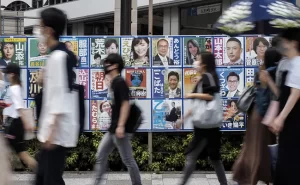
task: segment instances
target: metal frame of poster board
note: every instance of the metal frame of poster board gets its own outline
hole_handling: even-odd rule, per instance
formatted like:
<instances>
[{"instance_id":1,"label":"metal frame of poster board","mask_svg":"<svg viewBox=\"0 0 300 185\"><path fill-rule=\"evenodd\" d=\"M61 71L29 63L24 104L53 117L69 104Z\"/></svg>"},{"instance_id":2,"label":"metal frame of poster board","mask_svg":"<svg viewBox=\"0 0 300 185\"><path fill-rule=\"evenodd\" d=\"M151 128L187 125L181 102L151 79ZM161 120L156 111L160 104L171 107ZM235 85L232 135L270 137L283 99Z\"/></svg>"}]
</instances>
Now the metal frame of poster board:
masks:
<instances>
[{"instance_id":1,"label":"metal frame of poster board","mask_svg":"<svg viewBox=\"0 0 300 185\"><path fill-rule=\"evenodd\" d=\"M110 40L109 42L114 43L109 39L117 39L118 46L117 51L121 54L126 51L127 60L131 66L126 66L123 74L126 69L137 70L145 69L146 73L146 88L148 92L146 97L140 98L132 98L133 101L138 101L142 108L145 103L149 106L147 109L148 122L145 128L137 130L140 132L192 132L192 125L184 124L182 129L178 130L174 129L171 124L168 124L167 128L161 123L156 123L160 126L154 126L154 111L159 112L158 116L162 119L161 115L167 105L171 108L172 102L180 104L180 106L176 107L176 111L180 112L180 117L183 116L189 105L185 106L189 100L183 98L185 91L185 72L192 67L185 64L186 58L188 52L186 46L189 40L195 40L190 42L198 43L197 47L202 50L211 51L217 58L216 51L221 48L215 44L215 38L222 38L223 41L222 50L223 55L225 55L225 50L224 41L230 37L223 35L203 35L199 36L191 35L181 35L179 36L174 35L170 36L64 36L60 39L66 41L69 39L79 44L79 40L85 40L87 45L86 50L81 50L83 47L76 46L78 55L79 65L76 69L88 72L87 76L80 76L80 78L88 78L87 90L88 90L86 101L88 112L86 129L86 133L92 131L91 126L91 117L92 111L91 102L94 100L110 100L107 97L93 98L92 91L92 71L102 70L102 67L96 65L92 67L95 58L92 55L92 39L96 43L95 39L99 39L97 44L103 48L96 48L98 52L100 52L102 59L106 56L105 41ZM169 98L163 93L161 97L155 97L154 92L154 72L160 69L165 70L161 78L162 83L161 90L165 91L169 84L165 85L166 79L166 75L165 71L180 71L179 78L181 78L179 87L181 91L179 97ZM243 65L237 66L231 66L227 65L217 66L217 71L233 72L242 71L240 75L243 86L246 86L246 78L250 73L246 74L247 69L255 69L258 67L248 66L245 65L246 55L246 37L265 37L262 35L241 35L240 39L242 46L242 51L243 55L241 59L244 61ZM30 54L33 46L30 46L29 40L36 39L33 37L25 37L19 36L9 37L1 36L0 39L7 38L27 38L26 42L26 66L20 66L27 71L27 96L24 100L28 106L33 99L30 95L29 86L30 88L30 71L39 69L40 67L31 66L30 61L31 61ZM165 52L169 53L169 59L167 58L168 67L164 67L163 61L159 62L154 62L157 53L157 45L152 45L161 39L169 41L168 45L169 46L159 46L162 48L170 48ZM134 51L136 55L135 47L127 44L135 39L136 43L141 43L145 37L144 42L137 50L141 53L145 52L145 48L148 47L146 50L147 56L146 60L135 59L132 53ZM233 128L236 123L228 123L232 128L221 128L222 131L245 131L247 122L246 115L240 115L233 118L239 120L243 119L244 126ZM159 110L154 110L154 103L156 100L165 106ZM223 101L237 100L237 98L229 98L223 97ZM82 67L80 62L85 61L84 56L86 56L86 64ZM172 61L177 66L171 65ZM113 50L117 48L108 48ZM123 48L123 44L127 46ZM225 60L225 56L221 60ZM106 130L102 130L101 131L106 132Z\"/></svg>"}]
</instances>

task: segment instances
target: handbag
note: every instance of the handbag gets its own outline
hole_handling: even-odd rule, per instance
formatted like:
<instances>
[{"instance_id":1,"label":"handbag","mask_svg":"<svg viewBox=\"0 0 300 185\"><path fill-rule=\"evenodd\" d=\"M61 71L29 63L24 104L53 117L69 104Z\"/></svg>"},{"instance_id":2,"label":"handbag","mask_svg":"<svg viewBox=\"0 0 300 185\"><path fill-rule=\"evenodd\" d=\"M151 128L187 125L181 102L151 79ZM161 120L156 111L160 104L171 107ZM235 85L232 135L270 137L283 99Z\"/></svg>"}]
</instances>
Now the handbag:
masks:
<instances>
[{"instance_id":1,"label":"handbag","mask_svg":"<svg viewBox=\"0 0 300 185\"><path fill-rule=\"evenodd\" d=\"M278 116L279 112L279 108L280 104L279 101L272 100L270 104L266 113L262 121L262 125L263 124L267 126L270 126L274 121L277 116Z\"/></svg>"},{"instance_id":2,"label":"handbag","mask_svg":"<svg viewBox=\"0 0 300 185\"><path fill-rule=\"evenodd\" d=\"M248 87L242 92L242 93L240 97L237 102L237 107L240 112L244 112L244 113L248 112L248 111L250 108L255 99L256 91L256 87L252 86Z\"/></svg>"},{"instance_id":3,"label":"handbag","mask_svg":"<svg viewBox=\"0 0 300 185\"><path fill-rule=\"evenodd\" d=\"M202 100L198 99L194 99L193 102L193 110L192 121L195 127L200 128L217 128L221 126L222 124L223 117L222 102L221 97L219 93L214 93L213 100L209 101ZM212 75L210 73L206 73L210 82L211 86L216 86L215 80L214 80ZM201 80L197 86L197 93L202 93L203 91L202 85L203 85Z\"/></svg>"}]
</instances>

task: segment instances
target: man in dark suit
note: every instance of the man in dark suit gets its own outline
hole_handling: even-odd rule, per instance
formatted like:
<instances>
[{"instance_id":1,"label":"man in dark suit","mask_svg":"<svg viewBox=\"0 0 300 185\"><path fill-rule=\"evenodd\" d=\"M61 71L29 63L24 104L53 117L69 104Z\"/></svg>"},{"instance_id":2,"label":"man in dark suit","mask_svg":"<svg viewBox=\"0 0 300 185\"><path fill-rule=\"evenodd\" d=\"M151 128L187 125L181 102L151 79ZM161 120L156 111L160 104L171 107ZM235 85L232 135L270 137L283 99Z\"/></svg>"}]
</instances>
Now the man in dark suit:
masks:
<instances>
[{"instance_id":1,"label":"man in dark suit","mask_svg":"<svg viewBox=\"0 0 300 185\"><path fill-rule=\"evenodd\" d=\"M181 90L182 89L178 88L179 78L179 74L177 72L173 71L171 71L170 73L169 71L168 77L168 81L169 87L165 92L165 97L168 98L181 98Z\"/></svg>"},{"instance_id":2,"label":"man in dark suit","mask_svg":"<svg viewBox=\"0 0 300 185\"><path fill-rule=\"evenodd\" d=\"M230 72L228 76L227 77L227 83L229 91L226 92L225 96L229 98L238 98L241 94L242 93L238 90L239 82L240 84L240 79L239 75L234 72Z\"/></svg>"},{"instance_id":3,"label":"man in dark suit","mask_svg":"<svg viewBox=\"0 0 300 185\"><path fill-rule=\"evenodd\" d=\"M0 60L0 66L7 66L8 63L12 62L12 59L15 53L15 43L11 42L3 42L2 45L1 49L2 57Z\"/></svg>"},{"instance_id":4,"label":"man in dark suit","mask_svg":"<svg viewBox=\"0 0 300 185\"><path fill-rule=\"evenodd\" d=\"M169 44L167 40L165 39L160 39L157 43L157 48L158 54L154 57L153 58L153 66L163 66L167 67L169 65L174 65L174 63L173 59L172 59L167 56L169 48Z\"/></svg>"}]
</instances>

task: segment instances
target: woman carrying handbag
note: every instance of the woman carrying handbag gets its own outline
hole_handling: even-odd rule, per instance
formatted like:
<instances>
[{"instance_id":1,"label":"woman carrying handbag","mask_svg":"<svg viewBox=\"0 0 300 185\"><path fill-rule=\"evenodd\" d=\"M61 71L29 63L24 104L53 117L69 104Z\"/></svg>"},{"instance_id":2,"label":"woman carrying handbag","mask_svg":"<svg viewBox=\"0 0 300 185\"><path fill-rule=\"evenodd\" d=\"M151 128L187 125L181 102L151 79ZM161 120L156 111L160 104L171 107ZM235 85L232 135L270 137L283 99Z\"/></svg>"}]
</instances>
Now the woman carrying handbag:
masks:
<instances>
[{"instance_id":1,"label":"woman carrying handbag","mask_svg":"<svg viewBox=\"0 0 300 185\"><path fill-rule=\"evenodd\" d=\"M227 181L223 164L220 157L221 141L221 136L220 127L222 123L223 115L221 104L219 81L216 71L215 58L213 54L206 52L197 56L197 60L193 64L195 69L202 74L197 85L192 93L185 95L185 98L193 99L193 106L184 118L192 117L192 121L194 125L194 136L186 151L186 161L184 169L184 176L180 184L181 185L185 185L195 169L198 157L198 156L205 157L209 156L211 162L215 169L219 181L221 185L227 185ZM177 122L177 128L180 128L183 120ZM212 113L216 116L211 116Z\"/></svg>"},{"instance_id":2,"label":"woman carrying handbag","mask_svg":"<svg viewBox=\"0 0 300 185\"><path fill-rule=\"evenodd\" d=\"M36 170L37 163L28 153L25 148L25 144L24 140L26 135L25 134L25 130L30 132L34 132L34 127L29 121L27 112L24 106L24 103L22 95L22 90L20 76L20 69L18 65L13 63L9 63L3 71L5 74L10 85L4 101L7 106L4 110L3 113L6 117L4 121L4 133L9 145L17 154L21 161L25 163L31 170Z\"/></svg>"}]
</instances>

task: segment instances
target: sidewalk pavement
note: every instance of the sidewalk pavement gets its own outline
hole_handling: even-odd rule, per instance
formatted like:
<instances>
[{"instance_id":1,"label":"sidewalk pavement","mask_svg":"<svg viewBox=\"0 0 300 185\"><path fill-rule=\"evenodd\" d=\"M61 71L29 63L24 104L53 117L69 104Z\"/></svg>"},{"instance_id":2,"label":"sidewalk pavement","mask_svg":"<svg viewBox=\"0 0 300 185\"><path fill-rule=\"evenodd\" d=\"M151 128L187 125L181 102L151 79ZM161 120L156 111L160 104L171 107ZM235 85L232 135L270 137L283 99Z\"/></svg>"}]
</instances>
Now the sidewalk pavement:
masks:
<instances>
[{"instance_id":1,"label":"sidewalk pavement","mask_svg":"<svg viewBox=\"0 0 300 185\"><path fill-rule=\"evenodd\" d=\"M148 173L141 173L141 176L143 185L178 185L182 176L181 172L176 172L172 173L167 173L160 174ZM93 185L93 179L94 175L93 172L65 172L64 178L66 185ZM209 173L205 172L203 173L199 173L193 174L189 181L188 185L219 185L216 175L212 172ZM100 185L131 185L130 177L129 177L128 173L125 173L110 173L105 176L105 181ZM18 173L13 174L13 185L33 185L34 179L34 174ZM228 173L227 175L228 181L228 185L234 185L238 184L232 180L232 175ZM263 185L263 183L259 183L258 185Z\"/></svg>"}]
</instances>

